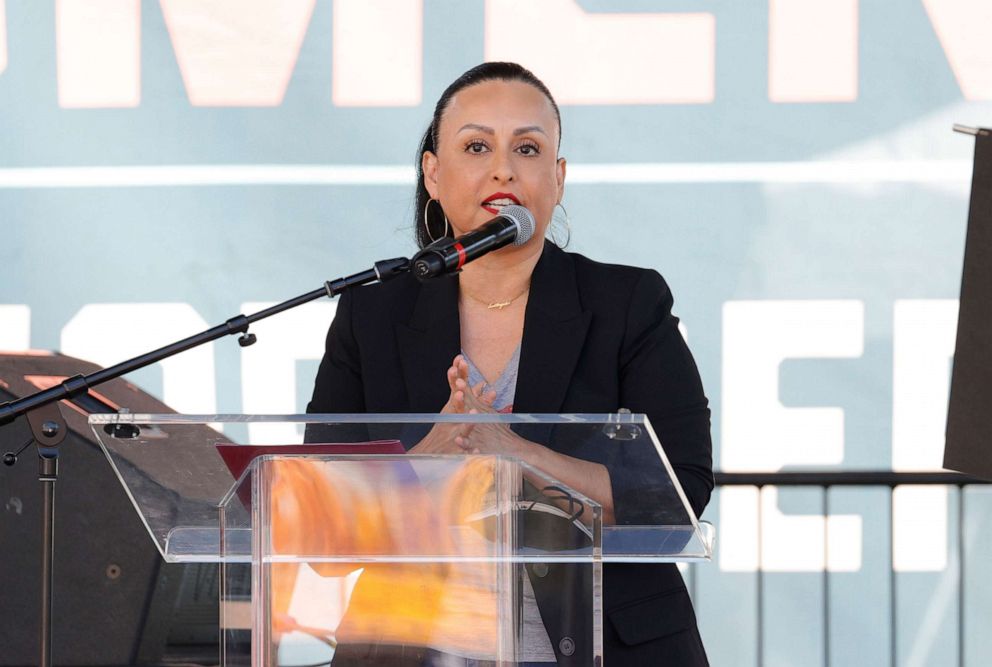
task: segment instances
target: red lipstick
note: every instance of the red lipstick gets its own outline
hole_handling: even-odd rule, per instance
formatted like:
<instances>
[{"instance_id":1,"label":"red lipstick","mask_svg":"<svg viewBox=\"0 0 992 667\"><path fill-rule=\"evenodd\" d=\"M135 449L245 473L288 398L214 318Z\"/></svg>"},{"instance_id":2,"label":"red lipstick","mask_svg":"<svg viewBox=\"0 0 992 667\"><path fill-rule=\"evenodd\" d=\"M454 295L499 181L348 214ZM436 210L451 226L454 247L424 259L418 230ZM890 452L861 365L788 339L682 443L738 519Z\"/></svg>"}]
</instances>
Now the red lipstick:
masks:
<instances>
[{"instance_id":1,"label":"red lipstick","mask_svg":"<svg viewBox=\"0 0 992 667\"><path fill-rule=\"evenodd\" d=\"M511 193L496 192L492 194L483 201L481 205L483 209L492 214L495 215L499 213L499 207L486 205L497 200L508 200L508 202L518 205L520 204L519 199ZM501 203L501 205L506 205L505 203Z\"/></svg>"}]
</instances>

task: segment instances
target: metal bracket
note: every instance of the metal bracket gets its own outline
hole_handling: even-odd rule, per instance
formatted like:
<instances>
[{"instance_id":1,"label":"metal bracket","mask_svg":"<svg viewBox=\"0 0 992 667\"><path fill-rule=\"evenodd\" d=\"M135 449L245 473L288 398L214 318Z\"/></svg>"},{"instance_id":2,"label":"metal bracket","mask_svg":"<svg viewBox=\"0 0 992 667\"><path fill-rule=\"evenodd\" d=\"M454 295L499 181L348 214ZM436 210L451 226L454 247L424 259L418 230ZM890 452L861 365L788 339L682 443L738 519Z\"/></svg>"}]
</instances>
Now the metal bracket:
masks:
<instances>
[{"instance_id":1,"label":"metal bracket","mask_svg":"<svg viewBox=\"0 0 992 667\"><path fill-rule=\"evenodd\" d=\"M992 130L987 129L967 126L959 124L955 124L951 127L954 132L971 135L972 136L987 136L992 135Z\"/></svg>"},{"instance_id":2,"label":"metal bracket","mask_svg":"<svg viewBox=\"0 0 992 667\"><path fill-rule=\"evenodd\" d=\"M57 402L48 404L27 412L26 416L34 438L39 447L48 449L57 447L65 439L67 431L67 425Z\"/></svg>"}]
</instances>

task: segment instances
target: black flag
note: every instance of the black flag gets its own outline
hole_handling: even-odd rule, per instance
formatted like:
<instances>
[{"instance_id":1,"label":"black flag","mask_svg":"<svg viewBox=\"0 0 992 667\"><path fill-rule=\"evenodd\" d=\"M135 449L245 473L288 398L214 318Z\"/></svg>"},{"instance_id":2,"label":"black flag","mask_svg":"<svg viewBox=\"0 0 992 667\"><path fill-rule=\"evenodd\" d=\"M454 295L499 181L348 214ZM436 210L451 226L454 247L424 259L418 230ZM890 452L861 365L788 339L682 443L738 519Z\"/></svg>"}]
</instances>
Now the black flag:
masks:
<instances>
[{"instance_id":1,"label":"black flag","mask_svg":"<svg viewBox=\"0 0 992 667\"><path fill-rule=\"evenodd\" d=\"M977 132L970 204L962 278L956 345L953 366L943 467L992 481L992 130L982 129Z\"/></svg>"}]
</instances>

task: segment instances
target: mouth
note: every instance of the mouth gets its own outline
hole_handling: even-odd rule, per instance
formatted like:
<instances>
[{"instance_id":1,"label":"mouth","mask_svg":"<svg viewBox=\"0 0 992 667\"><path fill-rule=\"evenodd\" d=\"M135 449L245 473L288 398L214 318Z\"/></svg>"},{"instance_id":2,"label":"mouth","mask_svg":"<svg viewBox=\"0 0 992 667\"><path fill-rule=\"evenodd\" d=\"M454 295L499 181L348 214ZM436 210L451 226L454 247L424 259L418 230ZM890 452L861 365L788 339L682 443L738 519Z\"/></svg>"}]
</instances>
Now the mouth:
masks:
<instances>
[{"instance_id":1,"label":"mouth","mask_svg":"<svg viewBox=\"0 0 992 667\"><path fill-rule=\"evenodd\" d=\"M481 203L481 207L488 212L495 215L499 214L503 207L511 205L520 205L519 199L511 193L505 193L499 192L491 195Z\"/></svg>"}]
</instances>

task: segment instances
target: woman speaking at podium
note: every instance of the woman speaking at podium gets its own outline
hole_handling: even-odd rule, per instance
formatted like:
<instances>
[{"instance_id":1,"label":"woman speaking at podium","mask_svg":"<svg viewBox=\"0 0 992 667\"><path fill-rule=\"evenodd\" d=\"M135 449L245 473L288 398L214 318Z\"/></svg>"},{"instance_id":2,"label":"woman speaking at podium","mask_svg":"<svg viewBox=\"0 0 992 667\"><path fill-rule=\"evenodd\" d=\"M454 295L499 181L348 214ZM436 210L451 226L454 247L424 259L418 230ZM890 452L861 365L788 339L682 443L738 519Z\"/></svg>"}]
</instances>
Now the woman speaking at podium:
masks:
<instances>
[{"instance_id":1,"label":"woman speaking at podium","mask_svg":"<svg viewBox=\"0 0 992 667\"><path fill-rule=\"evenodd\" d=\"M533 215L537 228L527 243L506 246L464 266L457 278L419 282L410 274L385 284L345 293L340 299L308 413L420 413L486 411L529 413L613 413L622 408L648 415L697 517L707 504L713 486L709 410L694 361L671 313L673 298L664 280L653 270L598 263L544 240L555 209L563 200L567 161L558 155L561 135L560 112L549 90L529 71L513 63L484 63L461 75L440 96L419 150L415 238L421 248L444 236L458 237L489 222L508 204L525 206ZM707 665L707 661L685 585L675 565L607 564L604 568L604 657L607 665ZM613 522L615 509L610 474L603 464L574 458L496 427L464 433L436 426L410 453L502 453L517 456L602 504L605 524ZM539 622L526 633L525 658L532 663L570 664L566 629ZM555 604L538 596L538 606Z\"/></svg>"}]
</instances>

